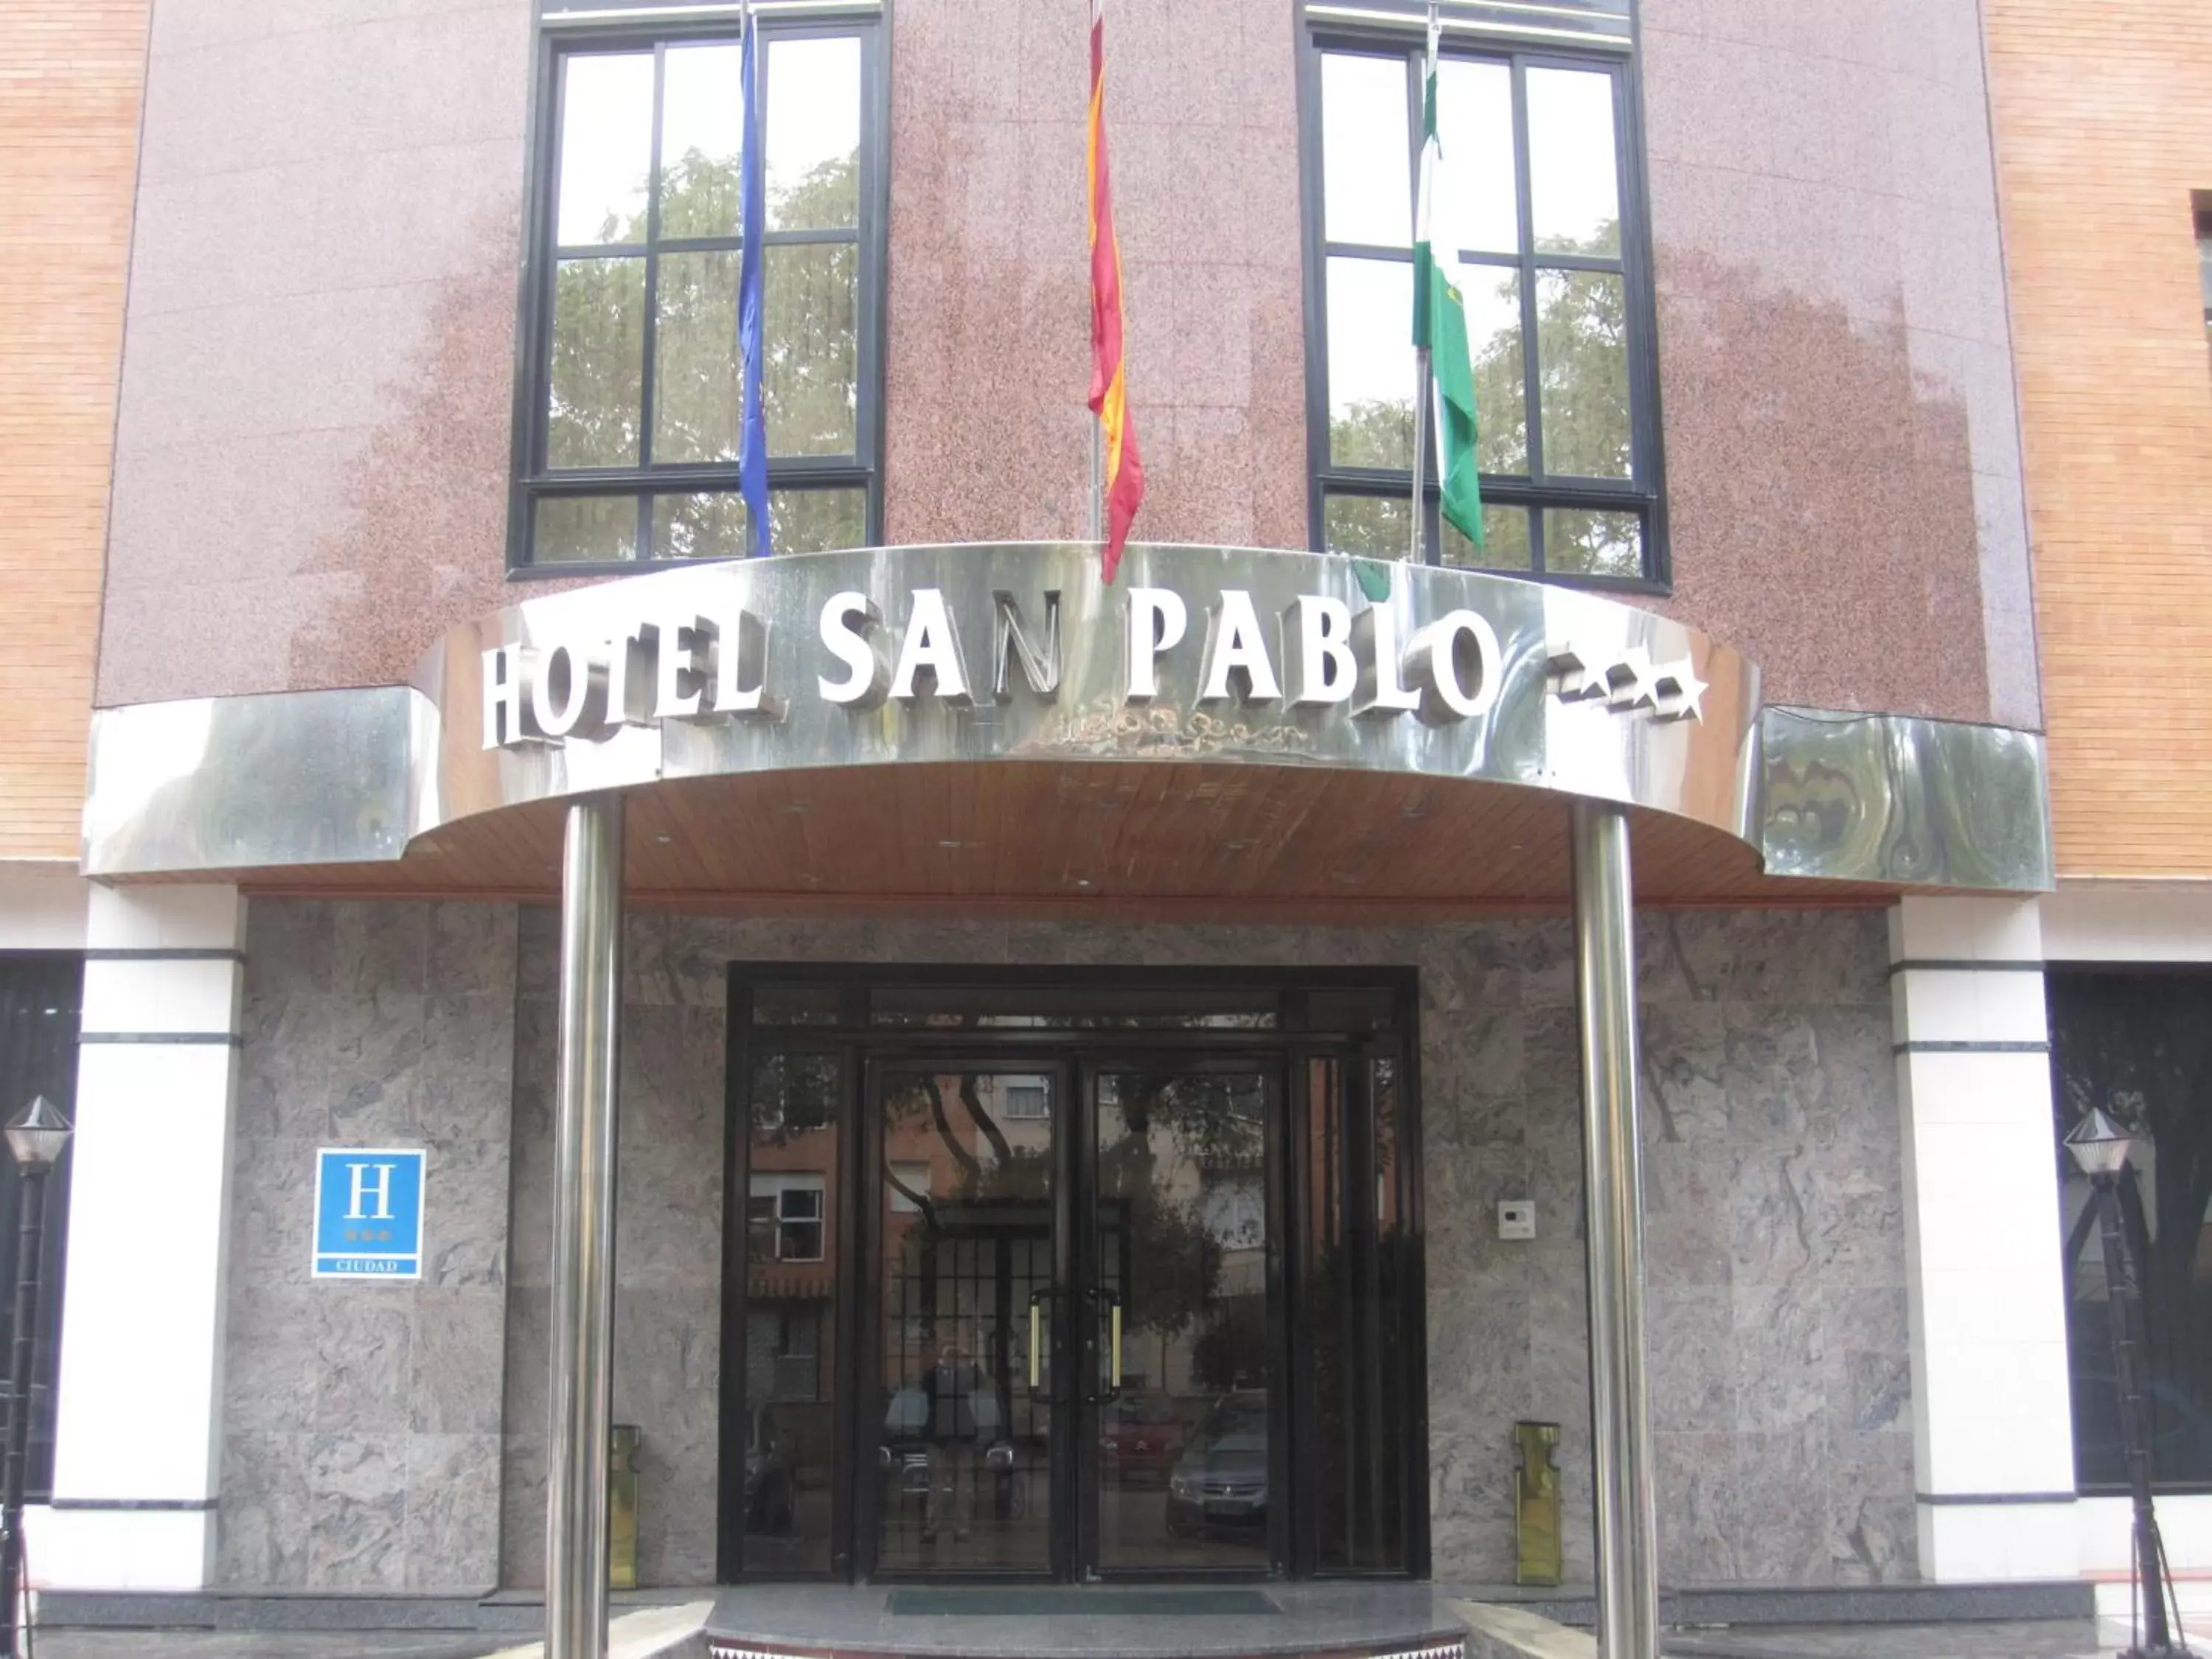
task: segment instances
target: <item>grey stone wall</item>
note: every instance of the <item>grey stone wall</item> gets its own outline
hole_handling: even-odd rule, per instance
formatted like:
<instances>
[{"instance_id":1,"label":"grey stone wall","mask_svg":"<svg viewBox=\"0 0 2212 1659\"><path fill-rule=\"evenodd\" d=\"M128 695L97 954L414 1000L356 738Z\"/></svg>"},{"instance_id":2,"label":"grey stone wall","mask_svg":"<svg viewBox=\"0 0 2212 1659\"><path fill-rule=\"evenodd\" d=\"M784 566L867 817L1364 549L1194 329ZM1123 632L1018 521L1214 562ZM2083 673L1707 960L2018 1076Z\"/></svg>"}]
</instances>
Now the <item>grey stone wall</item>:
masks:
<instances>
[{"instance_id":1,"label":"grey stone wall","mask_svg":"<svg viewBox=\"0 0 2212 1659\"><path fill-rule=\"evenodd\" d=\"M1563 921L1511 921L1438 929L1109 927L1026 922L746 921L638 915L629 919L626 951L616 1413L645 1428L647 1492L639 1563L644 1582L699 1582L713 1570L724 997L730 960L1166 964L1413 963L1422 973L1433 1566L1439 1580L1496 1581L1511 1576L1511 1425L1523 1416L1562 1421L1570 1576L1590 1573L1585 1297L1571 937ZM1897 1580L1915 1575L1899 1126L1890 1053L1885 926L1881 914L1806 911L1647 915L1641 925L1654 1415L1659 1434L1662 1563L1668 1582L1818 1584ZM523 915L513 1310L509 1329L506 1583L533 1584L542 1577L544 1386L554 917ZM1508 1245L1494 1237L1497 1200L1535 1198L1539 1240Z\"/></svg>"},{"instance_id":2,"label":"grey stone wall","mask_svg":"<svg viewBox=\"0 0 2212 1659\"><path fill-rule=\"evenodd\" d=\"M1892 1058L1884 923L1879 913L1647 914L1639 925L1650 1365L1662 1572L1669 1584L1892 1583L1917 1576L1899 1118ZM1561 1421L1568 1577L1591 1574L1586 1315L1571 942L1563 926L1545 923L1448 931L1422 956L1432 1528L1437 1577L1492 1580L1510 1576L1510 1425L1520 1415ZM1495 1203L1510 1196L1536 1200L1540 1237L1531 1245L1495 1238Z\"/></svg>"},{"instance_id":3,"label":"grey stone wall","mask_svg":"<svg viewBox=\"0 0 2212 1659\"><path fill-rule=\"evenodd\" d=\"M432 1583L428 1498L443 1484L470 1494L467 1537L445 1567L448 1582L490 1580L522 1587L542 1581L556 918L540 908L500 921L453 908L257 904L252 925L231 1338L231 1427L223 1495L225 1581L345 1588ZM1168 964L1413 964L1421 971L1429 1322L1431 1495L1436 1577L1470 1583L1510 1575L1510 1425L1523 1416L1562 1422L1569 1574L1589 1576L1589 1421L1571 942L1564 922L1521 920L1433 929L1111 927L1030 922L748 921L632 915L626 937L615 1413L644 1429L640 1577L648 1584L706 1582L714 1568L726 965L732 960ZM1771 912L1654 915L1641 921L1652 1364L1663 1570L1669 1583L1835 1583L1915 1576L1899 1119L1891 1060L1884 924L1879 913ZM432 1241L478 1241L416 1291L307 1290L304 1165L318 1134L398 1136L411 1121L434 1150ZM477 1133L502 1136L512 1053L512 1200L503 1154L426 1109L444 1068L465 1062ZM483 1291L507 1310L450 1348L422 1333L438 1292ZM461 1481L410 1477L444 1447L481 1461L505 1431L496 1529L473 1460ZM467 922L483 955L466 1018L431 1016L455 992L441 941ZM1534 1198L1540 1237L1531 1244L1495 1239L1495 1203ZM485 1171L482 1182L441 1180L441 1158ZM512 1274L499 1279L511 1205Z\"/></svg>"},{"instance_id":4,"label":"grey stone wall","mask_svg":"<svg viewBox=\"0 0 2212 1659\"><path fill-rule=\"evenodd\" d=\"M495 1583L500 1482L501 1365L504 1332L516 941L512 907L254 902L248 915L240 1089L234 1137L216 1581L224 1586L343 1591L482 1590ZM310 1281L313 1169L319 1146L415 1144L427 1147L424 1274L416 1284Z\"/></svg>"}]
</instances>

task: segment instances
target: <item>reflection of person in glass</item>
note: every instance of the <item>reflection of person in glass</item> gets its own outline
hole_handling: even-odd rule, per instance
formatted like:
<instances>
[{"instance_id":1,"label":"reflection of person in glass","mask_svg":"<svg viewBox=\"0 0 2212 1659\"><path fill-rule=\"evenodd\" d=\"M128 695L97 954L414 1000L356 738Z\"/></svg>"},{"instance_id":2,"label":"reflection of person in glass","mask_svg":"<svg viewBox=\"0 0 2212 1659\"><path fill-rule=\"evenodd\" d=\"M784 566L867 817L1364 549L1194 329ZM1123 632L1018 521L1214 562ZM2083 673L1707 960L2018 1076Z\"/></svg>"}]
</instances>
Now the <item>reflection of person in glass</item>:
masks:
<instances>
[{"instance_id":1,"label":"reflection of person in glass","mask_svg":"<svg viewBox=\"0 0 2212 1659\"><path fill-rule=\"evenodd\" d=\"M972 1508L988 1448L997 1441L1004 1418L994 1384L970 1352L963 1328L957 1326L939 1344L935 1362L908 1387L917 1391L919 1411L910 1411L909 1420L916 1417L930 1474L923 1530L925 1542L934 1539L944 1519L950 1513L957 1540L968 1537L968 1510ZM965 1487L968 1505L963 1508L960 1493Z\"/></svg>"}]
</instances>

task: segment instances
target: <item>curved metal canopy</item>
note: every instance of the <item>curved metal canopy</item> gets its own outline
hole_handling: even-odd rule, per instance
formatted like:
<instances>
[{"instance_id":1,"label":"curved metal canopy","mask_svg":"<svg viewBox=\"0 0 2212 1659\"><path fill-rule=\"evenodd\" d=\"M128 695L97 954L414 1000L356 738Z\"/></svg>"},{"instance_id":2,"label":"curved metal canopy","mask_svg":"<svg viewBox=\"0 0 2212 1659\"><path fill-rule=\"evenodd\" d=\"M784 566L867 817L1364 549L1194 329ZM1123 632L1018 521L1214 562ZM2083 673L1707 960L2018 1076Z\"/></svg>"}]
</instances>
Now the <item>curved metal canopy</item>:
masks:
<instances>
[{"instance_id":1,"label":"curved metal canopy","mask_svg":"<svg viewBox=\"0 0 2212 1659\"><path fill-rule=\"evenodd\" d=\"M613 788L665 823L641 845L675 849L659 888L694 895L886 893L886 869L943 867L940 896L1036 896L1042 892L1329 899L1356 887L1412 901L1564 896L1559 805L1580 796L1641 807L1648 838L1710 866L1709 898L1772 896L1777 878L2037 890L2051 883L2040 739L2032 733L1900 717L1761 708L1756 668L1692 628L1596 594L1472 571L1242 549L1135 544L1109 588L1088 544L1007 544L862 550L668 570L529 599L450 632L425 655L411 685L134 705L95 714L83 868L106 878L232 872L252 882L532 890L545 884L529 808ZM1103 841L1081 801L1126 816Z\"/></svg>"}]
</instances>

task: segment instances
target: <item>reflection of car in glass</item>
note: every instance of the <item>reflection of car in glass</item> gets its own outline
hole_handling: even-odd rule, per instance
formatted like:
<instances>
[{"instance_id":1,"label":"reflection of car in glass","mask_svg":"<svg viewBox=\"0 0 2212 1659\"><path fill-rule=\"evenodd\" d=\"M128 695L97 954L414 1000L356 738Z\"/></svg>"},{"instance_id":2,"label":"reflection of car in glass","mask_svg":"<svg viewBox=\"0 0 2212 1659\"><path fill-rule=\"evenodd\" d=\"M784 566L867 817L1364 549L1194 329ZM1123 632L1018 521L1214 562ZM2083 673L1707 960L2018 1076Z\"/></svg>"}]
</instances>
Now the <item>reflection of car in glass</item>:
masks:
<instances>
[{"instance_id":1,"label":"reflection of car in glass","mask_svg":"<svg viewBox=\"0 0 2212 1659\"><path fill-rule=\"evenodd\" d=\"M794 1530L793 1510L799 1458L795 1437L778 1423L773 1405L754 1407L748 1414L744 1477L744 1531L756 1535L786 1535Z\"/></svg>"},{"instance_id":2,"label":"reflection of car in glass","mask_svg":"<svg viewBox=\"0 0 2212 1659\"><path fill-rule=\"evenodd\" d=\"M1265 1528L1267 1515L1268 1447L1268 1404L1264 1390L1241 1390L1219 1397L1197 1427L1194 1444L1176 1462L1170 1475L1166 1520L1169 1531L1179 1535L1243 1534Z\"/></svg>"},{"instance_id":3,"label":"reflection of car in glass","mask_svg":"<svg viewBox=\"0 0 2212 1659\"><path fill-rule=\"evenodd\" d=\"M1117 1469L1124 1485L1158 1484L1166 1480L1182 1449L1184 1437L1182 1426L1171 1401L1164 1394L1139 1393L1124 1395L1107 1408L1101 1425L1100 1449L1109 1479Z\"/></svg>"}]
</instances>

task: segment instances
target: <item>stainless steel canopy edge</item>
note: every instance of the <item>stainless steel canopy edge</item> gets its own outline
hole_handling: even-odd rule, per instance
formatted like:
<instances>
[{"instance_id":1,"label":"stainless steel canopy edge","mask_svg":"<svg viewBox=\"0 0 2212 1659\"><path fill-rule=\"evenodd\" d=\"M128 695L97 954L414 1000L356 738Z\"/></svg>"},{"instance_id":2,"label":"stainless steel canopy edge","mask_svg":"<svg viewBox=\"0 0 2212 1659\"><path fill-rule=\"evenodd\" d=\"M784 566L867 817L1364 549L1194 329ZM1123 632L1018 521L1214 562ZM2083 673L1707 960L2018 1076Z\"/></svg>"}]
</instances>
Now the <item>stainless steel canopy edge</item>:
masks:
<instances>
[{"instance_id":1,"label":"stainless steel canopy edge","mask_svg":"<svg viewBox=\"0 0 2212 1659\"><path fill-rule=\"evenodd\" d=\"M2047 803L2045 742L2039 734L2005 727L1877 714L1853 714L1777 706L1762 711L1759 845L1769 874L1984 890L2046 891L2055 887L2055 863Z\"/></svg>"},{"instance_id":2,"label":"stainless steel canopy edge","mask_svg":"<svg viewBox=\"0 0 2212 1659\"><path fill-rule=\"evenodd\" d=\"M82 868L94 878L396 860L414 837L483 811L659 781L767 770L981 761L1196 763L1323 768L1491 781L1686 817L1748 842L1784 875L2029 890L2051 884L2039 738L2000 728L1760 708L1758 671L1737 653L1669 618L1595 594L1473 571L1261 550L1132 544L1115 586L1103 585L1091 543L891 547L682 568L533 598L450 631L425 654L410 686L176 701L100 710L94 715ZM485 653L514 647L503 669L634 636L628 718L596 735L485 746ZM761 688L777 720L708 709L691 718L653 716L651 639L706 618L746 663L721 689ZM881 695L892 660L924 615L926 592L940 599L972 701ZM1302 603L1353 617L1362 685L1352 701L1298 705ZM842 705L823 695L841 665L823 611L842 595L862 595L873 614L874 694ZM1416 680L1420 629L1471 614L1488 633L1465 621L1445 678L1405 712L1352 713L1376 678ZM1131 696L1130 629L1173 633L1151 618L1132 624L1132 594L1162 589L1186 612L1182 637L1158 651L1154 695ZM1252 618L1279 691L1231 676L1227 697L1202 696L1217 651L1237 644L1237 617ZM1056 602L1058 682L1048 695L1035 689L1047 667ZM1361 583L1381 576L1388 592L1370 604Z\"/></svg>"}]
</instances>

